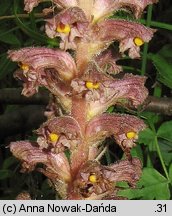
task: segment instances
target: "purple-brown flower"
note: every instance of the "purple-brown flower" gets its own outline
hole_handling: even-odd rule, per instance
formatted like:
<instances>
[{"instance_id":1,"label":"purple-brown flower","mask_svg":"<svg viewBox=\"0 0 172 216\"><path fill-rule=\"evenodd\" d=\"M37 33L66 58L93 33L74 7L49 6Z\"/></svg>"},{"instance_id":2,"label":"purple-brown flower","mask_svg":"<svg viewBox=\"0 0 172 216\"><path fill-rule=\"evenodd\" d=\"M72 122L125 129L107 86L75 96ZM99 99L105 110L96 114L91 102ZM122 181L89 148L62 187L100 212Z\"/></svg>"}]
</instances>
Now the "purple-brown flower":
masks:
<instances>
[{"instance_id":1,"label":"purple-brown flower","mask_svg":"<svg viewBox=\"0 0 172 216\"><path fill-rule=\"evenodd\" d=\"M88 161L79 171L73 184L75 186L71 189L71 191L69 187L70 192L68 196L68 199L85 199L90 200L101 199L105 199L111 196L117 197L115 198L118 199L117 194L118 189L115 184L121 181L125 181L129 183L133 188L139 179L141 175L141 168L142 166L140 160L136 158L133 158L132 161L124 160L112 165L106 166L104 166L95 161Z\"/></svg>"},{"instance_id":2,"label":"purple-brown flower","mask_svg":"<svg viewBox=\"0 0 172 216\"><path fill-rule=\"evenodd\" d=\"M45 20L47 21L45 28L46 26L46 34L51 38L53 38L58 36L63 40L60 44L60 48L64 50L69 49L76 49L77 47L77 43L79 40L79 38L82 38L84 34L87 29L88 25L89 24L85 14L79 7L71 7L54 16L53 18Z\"/></svg>"},{"instance_id":3,"label":"purple-brown flower","mask_svg":"<svg viewBox=\"0 0 172 216\"><path fill-rule=\"evenodd\" d=\"M77 121L74 118L65 116L63 117L56 117L49 120L42 125L36 132L38 134L38 138L37 141L41 149L48 149L55 153L63 152L67 149L73 149L77 147L82 141L81 140L82 138L81 129Z\"/></svg>"},{"instance_id":4,"label":"purple-brown flower","mask_svg":"<svg viewBox=\"0 0 172 216\"><path fill-rule=\"evenodd\" d=\"M147 5L157 1L134 1L126 0L128 1L120 0L122 1L108 0L95 1L91 0L86 2L82 0L78 0L73 2L74 6L68 6L68 1L64 2L64 6L66 2L66 8L60 13L56 15L52 18L47 20L46 27L46 32L48 36L52 38L58 36L62 39L60 46L63 50L72 49L76 50L76 56L78 68L80 70L85 70L89 61L97 54L101 52L109 46L112 42L116 41L120 41L120 52L123 53L128 50L130 58L136 58L140 57L139 51L141 46L146 42L149 42L152 37L155 30L147 28L140 24L129 21L124 20L112 19L105 19L114 12L123 9L129 8L134 14L137 19ZM59 3L56 0L55 3Z\"/></svg>"},{"instance_id":5,"label":"purple-brown flower","mask_svg":"<svg viewBox=\"0 0 172 216\"><path fill-rule=\"evenodd\" d=\"M55 154L48 150L40 149L37 143L32 143L28 141L18 141L16 142L12 142L10 145L10 149L14 156L20 160L21 160L22 164L22 172L28 172L33 171L36 167L37 165L41 164L45 165L42 168L38 166L37 170L43 173L51 180L53 184L57 185L60 184L61 186L58 191L61 196L66 196L67 184L71 179L70 166L68 160L66 156L63 152L58 154Z\"/></svg>"},{"instance_id":6,"label":"purple-brown flower","mask_svg":"<svg viewBox=\"0 0 172 216\"><path fill-rule=\"evenodd\" d=\"M136 145L136 140L137 142L139 132L143 130L146 126L142 120L136 117L131 115L121 114L103 114L101 115L96 117L89 121L87 126L86 129L86 136L89 144L99 143L101 140L101 142L107 137L113 136L114 137L116 142L124 151L124 152L128 153L128 151Z\"/></svg>"},{"instance_id":7,"label":"purple-brown flower","mask_svg":"<svg viewBox=\"0 0 172 216\"><path fill-rule=\"evenodd\" d=\"M46 84L46 78L44 73L44 69L47 68L52 68L56 70L57 76L60 79L67 82L67 81L71 81L73 79L77 72L76 66L74 61L72 57L67 53L57 49L53 49L40 47L37 47L33 48L24 48L19 50L13 51L9 51L8 54L12 61L19 62L25 76L30 80L39 79L41 83L44 83L44 78Z\"/></svg>"},{"instance_id":8,"label":"purple-brown flower","mask_svg":"<svg viewBox=\"0 0 172 216\"><path fill-rule=\"evenodd\" d=\"M87 114L87 119L90 119L95 116L106 111L109 106L117 104L123 104L126 106L133 107L137 108L140 104L142 104L148 95L148 92L144 85L145 81L145 77L129 74L125 74L122 79L116 78L111 77L96 71L95 69L87 74L81 79L74 79L71 84L75 92L85 98L87 102L86 109Z\"/></svg>"},{"instance_id":9,"label":"purple-brown flower","mask_svg":"<svg viewBox=\"0 0 172 216\"><path fill-rule=\"evenodd\" d=\"M20 69L15 73L15 77L23 81L24 81L24 88L22 92L25 96L30 96L34 94L38 91L38 86L44 86L52 92L58 99L65 110L69 111L71 106L71 99L69 98L70 90L70 83L72 79L77 75L77 71L74 59L67 53L63 51L56 49L44 48L36 47L34 48L24 48L19 50L13 51L9 51L8 54L10 59L15 62L18 62Z\"/></svg>"}]
</instances>

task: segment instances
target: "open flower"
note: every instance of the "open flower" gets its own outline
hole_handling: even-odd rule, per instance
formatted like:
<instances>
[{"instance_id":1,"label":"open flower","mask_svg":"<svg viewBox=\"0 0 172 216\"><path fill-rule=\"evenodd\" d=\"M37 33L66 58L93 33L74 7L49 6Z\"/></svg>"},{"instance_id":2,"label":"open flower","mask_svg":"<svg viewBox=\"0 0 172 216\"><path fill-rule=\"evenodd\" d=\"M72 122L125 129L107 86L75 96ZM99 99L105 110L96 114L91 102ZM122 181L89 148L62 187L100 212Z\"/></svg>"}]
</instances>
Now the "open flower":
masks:
<instances>
[{"instance_id":1,"label":"open flower","mask_svg":"<svg viewBox=\"0 0 172 216\"><path fill-rule=\"evenodd\" d=\"M133 107L137 108L141 104L143 103L147 96L148 92L144 85L145 81L145 77L129 74L125 74L122 79L116 78L111 77L96 71L90 71L90 73L85 75L82 79L74 79L71 84L75 92L76 92L86 99L87 103L86 108L87 115L87 119L90 119L96 115L105 112L108 107L115 104L120 103L124 103L125 106Z\"/></svg>"},{"instance_id":2,"label":"open flower","mask_svg":"<svg viewBox=\"0 0 172 216\"><path fill-rule=\"evenodd\" d=\"M85 199L89 200L98 199L103 199L107 197L107 198L111 196L116 197L116 199L118 199L117 194L118 189L115 184L121 181L125 181L129 183L133 188L139 179L141 174L141 168L142 166L140 160L136 158L133 158L132 161L124 160L112 165L106 166L104 166L95 161L88 161L79 171L77 176L73 183L74 187L69 193L68 199Z\"/></svg>"},{"instance_id":3,"label":"open flower","mask_svg":"<svg viewBox=\"0 0 172 216\"><path fill-rule=\"evenodd\" d=\"M77 145L81 143L82 133L81 135L81 130L79 125L75 119L71 117L58 117L51 119L46 122L36 131L39 136L38 137L37 141L41 149L51 149L51 151L57 153L62 152L66 149L72 149L76 148Z\"/></svg>"},{"instance_id":4,"label":"open flower","mask_svg":"<svg viewBox=\"0 0 172 216\"><path fill-rule=\"evenodd\" d=\"M91 146L91 142L94 146L94 143L98 143L98 141L103 141L106 137L110 137L112 136L114 137L117 144L128 154L128 153L132 147L133 148L136 144L135 142L137 141L139 132L146 128L146 126L142 120L134 116L125 114L103 114L101 115L96 117L89 121L86 130L86 136L88 141L87 141Z\"/></svg>"},{"instance_id":5,"label":"open flower","mask_svg":"<svg viewBox=\"0 0 172 216\"><path fill-rule=\"evenodd\" d=\"M88 25L88 21L85 14L80 8L76 7L72 7L68 9L67 9L56 15L53 18L45 20L47 21L45 28L46 28L46 34L51 38L58 37L59 35L62 40L60 44L60 48L65 50L68 49L77 49L76 45L79 38L83 37L84 34L87 29Z\"/></svg>"},{"instance_id":6,"label":"open flower","mask_svg":"<svg viewBox=\"0 0 172 216\"><path fill-rule=\"evenodd\" d=\"M67 184L71 179L70 166L67 158L64 153L55 154L50 151L46 150L40 149L37 143L32 143L28 141L18 141L16 142L12 142L10 145L10 149L14 156L20 160L21 160L22 164L22 171L24 172L28 172L33 171L38 164L42 164L45 166L42 168L38 168L37 170L45 174L53 183L57 185L60 182L62 186L64 187L58 190L61 196L65 196L67 188Z\"/></svg>"},{"instance_id":7,"label":"open flower","mask_svg":"<svg viewBox=\"0 0 172 216\"><path fill-rule=\"evenodd\" d=\"M41 163L45 165L44 173L52 174L52 179L58 178L62 180L69 181L70 177L70 170L68 161L64 153L56 154L54 154L51 152L40 149L37 143L32 143L28 141L18 141L16 142L12 142L10 145L10 149L14 156L22 161L22 171L29 171L29 172L35 169L35 166L39 163Z\"/></svg>"},{"instance_id":8,"label":"open flower","mask_svg":"<svg viewBox=\"0 0 172 216\"><path fill-rule=\"evenodd\" d=\"M131 58L135 58L140 57L139 51L141 46L145 43L149 42L151 39L155 30L151 29L140 24L125 20L122 20L118 19L114 20L110 19L112 20L106 20L99 23L95 28L93 32L94 36L94 39L100 43L100 44L103 43L107 44L112 42L113 41L118 41L120 42L119 46L121 54L122 53L123 53L127 50L129 50L129 55Z\"/></svg>"},{"instance_id":9,"label":"open flower","mask_svg":"<svg viewBox=\"0 0 172 216\"><path fill-rule=\"evenodd\" d=\"M68 111L70 110L71 102L69 97L70 89L69 84L76 75L77 71L75 63L73 59L69 54L57 49L43 48L36 47L34 48L24 48L19 50L13 51L8 52L9 57L11 60L19 63L20 69L16 72L15 76L20 79L24 81L24 88L22 93L26 96L30 96L37 92L39 86L44 86L50 90L55 96L57 96L63 108Z\"/></svg>"},{"instance_id":10,"label":"open flower","mask_svg":"<svg viewBox=\"0 0 172 216\"><path fill-rule=\"evenodd\" d=\"M43 83L46 78L44 72L45 72L44 68L53 68L55 69L57 73L57 77L63 81L67 82L72 80L76 74L77 72L76 68L75 63L72 57L67 53L57 49L53 49L40 47L37 47L33 48L24 48L19 50L13 51L8 51L9 58L11 58L11 60L19 63L21 68L23 71L25 76L29 78L30 80L34 79L39 78L41 83ZM46 79L45 82L46 84Z\"/></svg>"}]
</instances>

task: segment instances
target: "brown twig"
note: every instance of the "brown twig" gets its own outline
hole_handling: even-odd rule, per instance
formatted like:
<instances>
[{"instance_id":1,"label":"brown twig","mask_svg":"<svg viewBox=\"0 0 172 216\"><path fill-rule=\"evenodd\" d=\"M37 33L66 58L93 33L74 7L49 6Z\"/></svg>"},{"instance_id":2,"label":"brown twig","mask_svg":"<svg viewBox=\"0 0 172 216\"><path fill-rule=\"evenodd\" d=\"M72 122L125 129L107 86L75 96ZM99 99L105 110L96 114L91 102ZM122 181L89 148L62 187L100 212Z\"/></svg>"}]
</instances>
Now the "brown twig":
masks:
<instances>
[{"instance_id":1,"label":"brown twig","mask_svg":"<svg viewBox=\"0 0 172 216\"><path fill-rule=\"evenodd\" d=\"M0 115L0 139L2 139L8 136L12 135L25 133L26 131L35 129L39 127L41 123L43 123L46 119L44 115L45 107L46 106L38 105L26 105L28 106L24 106L14 109L10 112Z\"/></svg>"},{"instance_id":2,"label":"brown twig","mask_svg":"<svg viewBox=\"0 0 172 216\"><path fill-rule=\"evenodd\" d=\"M15 15L5 15L7 16L2 16L1 15L0 20L9 19L14 19L15 17ZM30 18L30 15L28 14L17 14L17 17L22 18ZM34 13L34 17L38 18L43 17L46 15L43 13Z\"/></svg>"},{"instance_id":3,"label":"brown twig","mask_svg":"<svg viewBox=\"0 0 172 216\"><path fill-rule=\"evenodd\" d=\"M5 88L0 90L0 103L9 104L44 104L44 105L48 104L49 100L49 93L45 90L40 90L39 93L38 93L31 97L26 97L22 95L21 94L22 89L20 88Z\"/></svg>"},{"instance_id":4,"label":"brown twig","mask_svg":"<svg viewBox=\"0 0 172 216\"><path fill-rule=\"evenodd\" d=\"M161 98L156 97L152 96L149 96L147 100L148 101L148 105L145 108L146 110L154 112L159 113L170 116L172 116L172 98L163 97Z\"/></svg>"}]
</instances>

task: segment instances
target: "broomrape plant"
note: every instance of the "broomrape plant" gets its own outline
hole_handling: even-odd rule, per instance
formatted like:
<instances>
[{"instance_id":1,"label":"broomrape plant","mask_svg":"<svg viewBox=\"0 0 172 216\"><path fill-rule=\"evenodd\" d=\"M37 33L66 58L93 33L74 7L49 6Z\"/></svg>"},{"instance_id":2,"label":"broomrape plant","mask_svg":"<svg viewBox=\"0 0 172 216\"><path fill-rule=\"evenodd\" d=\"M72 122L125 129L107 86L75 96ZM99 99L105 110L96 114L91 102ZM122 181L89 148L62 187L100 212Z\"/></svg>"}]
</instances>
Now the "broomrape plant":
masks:
<instances>
[{"instance_id":1,"label":"broomrape plant","mask_svg":"<svg viewBox=\"0 0 172 216\"><path fill-rule=\"evenodd\" d=\"M46 19L45 30L47 35L51 38L60 37L60 49L40 47L30 47L17 50L9 50L8 55L11 60L19 63L20 68L15 73L15 77L24 82L22 94L26 96L31 96L37 92L40 86L46 87L54 96L49 105L50 111L46 113L48 120L40 128L35 131L37 135L37 141L33 142L27 141L19 141L10 143L10 149L14 156L22 161L22 172L29 172L35 169L47 176L57 193L63 199L121 199L116 195L119 189L116 185L117 182L126 181L130 186L134 188L141 175L142 166L139 159L131 157L130 151L136 144L139 131L143 130L146 126L142 120L132 115L124 114L111 114L105 113L108 107L118 104L123 104L124 107L135 108L142 104L148 95L148 92L144 85L146 78L142 76L127 74L119 76L118 73L122 71L122 67L116 64L116 63L127 50L130 58L136 58L140 57L139 51L141 46L146 42L150 41L155 31L140 24L135 22L119 19L108 19L108 17L119 10L131 10L136 19L138 19L147 5L157 2L154 0L53 0L54 8L60 9L60 13L54 14L52 18ZM106 146L103 150L102 142L108 137L113 137L117 143L125 153L125 159L109 166L101 165L100 160L106 150ZM34 7L45 0L25 0L25 10L30 13ZM119 51L115 51L110 45L115 41L119 42Z\"/></svg>"}]
</instances>

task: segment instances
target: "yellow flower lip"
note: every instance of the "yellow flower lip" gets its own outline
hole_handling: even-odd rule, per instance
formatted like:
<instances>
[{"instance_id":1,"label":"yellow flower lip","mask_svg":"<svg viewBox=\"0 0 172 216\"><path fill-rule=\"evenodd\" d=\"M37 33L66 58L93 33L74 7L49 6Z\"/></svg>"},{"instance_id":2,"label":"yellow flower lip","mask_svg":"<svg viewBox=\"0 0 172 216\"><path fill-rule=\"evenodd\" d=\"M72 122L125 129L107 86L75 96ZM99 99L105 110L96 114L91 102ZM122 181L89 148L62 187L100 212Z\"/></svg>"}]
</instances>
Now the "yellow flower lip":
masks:
<instances>
[{"instance_id":1,"label":"yellow flower lip","mask_svg":"<svg viewBox=\"0 0 172 216\"><path fill-rule=\"evenodd\" d=\"M88 89L98 89L100 85L99 83L95 83L88 81L87 80L86 84L85 84Z\"/></svg>"},{"instance_id":2,"label":"yellow flower lip","mask_svg":"<svg viewBox=\"0 0 172 216\"><path fill-rule=\"evenodd\" d=\"M29 65L21 63L18 64L20 68L24 71L28 71L29 69Z\"/></svg>"},{"instance_id":3,"label":"yellow flower lip","mask_svg":"<svg viewBox=\"0 0 172 216\"><path fill-rule=\"evenodd\" d=\"M59 138L59 135L55 134L56 133L51 133L50 135L49 133L49 138L51 142L57 142Z\"/></svg>"},{"instance_id":4,"label":"yellow flower lip","mask_svg":"<svg viewBox=\"0 0 172 216\"><path fill-rule=\"evenodd\" d=\"M60 22L57 26L56 31L60 33L68 34L71 30L70 25L66 24L64 24Z\"/></svg>"},{"instance_id":5,"label":"yellow flower lip","mask_svg":"<svg viewBox=\"0 0 172 216\"><path fill-rule=\"evenodd\" d=\"M141 38L137 37L135 37L134 40L134 44L139 47L143 45L144 43L144 42Z\"/></svg>"},{"instance_id":6,"label":"yellow flower lip","mask_svg":"<svg viewBox=\"0 0 172 216\"><path fill-rule=\"evenodd\" d=\"M95 174L91 174L89 177L89 181L92 183L96 183L97 182L97 178Z\"/></svg>"},{"instance_id":7,"label":"yellow flower lip","mask_svg":"<svg viewBox=\"0 0 172 216\"><path fill-rule=\"evenodd\" d=\"M136 132L132 131L126 133L126 137L129 139L137 139L137 137L138 137Z\"/></svg>"}]
</instances>

